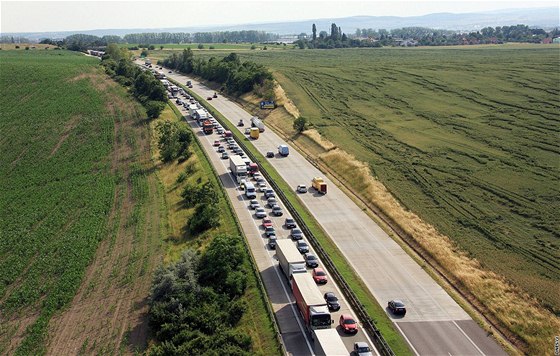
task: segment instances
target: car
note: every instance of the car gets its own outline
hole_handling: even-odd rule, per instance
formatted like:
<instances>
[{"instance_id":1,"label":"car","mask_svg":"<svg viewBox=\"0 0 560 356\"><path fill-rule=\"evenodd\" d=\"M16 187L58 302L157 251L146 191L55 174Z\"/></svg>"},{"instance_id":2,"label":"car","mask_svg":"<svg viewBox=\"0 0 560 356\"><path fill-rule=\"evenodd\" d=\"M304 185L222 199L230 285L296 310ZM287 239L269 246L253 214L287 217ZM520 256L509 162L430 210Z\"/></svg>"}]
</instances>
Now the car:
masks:
<instances>
[{"instance_id":1,"label":"car","mask_svg":"<svg viewBox=\"0 0 560 356\"><path fill-rule=\"evenodd\" d=\"M218 140L215 140L213 144L213 146L220 146L221 144L222 143Z\"/></svg>"},{"instance_id":2,"label":"car","mask_svg":"<svg viewBox=\"0 0 560 356\"><path fill-rule=\"evenodd\" d=\"M251 129L250 128L246 128L244 132L246 135L249 135L251 131Z\"/></svg>"},{"instance_id":3,"label":"car","mask_svg":"<svg viewBox=\"0 0 560 356\"><path fill-rule=\"evenodd\" d=\"M244 126L244 124L243 120L239 120L239 121L237 125L237 126L242 127Z\"/></svg>"},{"instance_id":4,"label":"car","mask_svg":"<svg viewBox=\"0 0 560 356\"><path fill-rule=\"evenodd\" d=\"M275 216L282 216L283 214L283 212L280 206L276 205L275 204L272 208L272 214Z\"/></svg>"},{"instance_id":5,"label":"car","mask_svg":"<svg viewBox=\"0 0 560 356\"><path fill-rule=\"evenodd\" d=\"M261 193L264 193L268 188L266 184L267 183L261 182L263 183L258 183L258 188Z\"/></svg>"},{"instance_id":6,"label":"car","mask_svg":"<svg viewBox=\"0 0 560 356\"><path fill-rule=\"evenodd\" d=\"M258 201L259 200L253 199L255 200L250 200L249 207L250 209L254 210L260 207L260 205Z\"/></svg>"},{"instance_id":7,"label":"car","mask_svg":"<svg viewBox=\"0 0 560 356\"><path fill-rule=\"evenodd\" d=\"M342 314L339 320L339 324L343 331L346 333L356 334L358 331L358 326L356 321L355 320L351 315L347 314Z\"/></svg>"},{"instance_id":8,"label":"car","mask_svg":"<svg viewBox=\"0 0 560 356\"><path fill-rule=\"evenodd\" d=\"M255 209L256 210L255 215L258 218L266 218L267 216L267 214L264 208L260 207Z\"/></svg>"},{"instance_id":9,"label":"car","mask_svg":"<svg viewBox=\"0 0 560 356\"><path fill-rule=\"evenodd\" d=\"M276 250L276 245L277 237L274 235L273 235L269 237L268 244L269 248L274 250L275 248Z\"/></svg>"},{"instance_id":10,"label":"car","mask_svg":"<svg viewBox=\"0 0 560 356\"><path fill-rule=\"evenodd\" d=\"M269 189L266 190L264 194L265 198L275 198L276 196L274 190L269 188Z\"/></svg>"},{"instance_id":11,"label":"car","mask_svg":"<svg viewBox=\"0 0 560 356\"><path fill-rule=\"evenodd\" d=\"M293 228L290 235L291 235L292 240L294 240L294 241L303 239L303 233L301 229L297 228Z\"/></svg>"},{"instance_id":12,"label":"car","mask_svg":"<svg viewBox=\"0 0 560 356\"><path fill-rule=\"evenodd\" d=\"M221 145L220 145L217 150L217 152L222 153L226 152L225 151L225 148Z\"/></svg>"},{"instance_id":13,"label":"car","mask_svg":"<svg viewBox=\"0 0 560 356\"><path fill-rule=\"evenodd\" d=\"M276 234L275 230L273 226L269 226L265 228L265 235L268 237L272 235L276 236Z\"/></svg>"},{"instance_id":14,"label":"car","mask_svg":"<svg viewBox=\"0 0 560 356\"><path fill-rule=\"evenodd\" d=\"M229 159L229 154L227 152L223 152L221 156L222 159Z\"/></svg>"},{"instance_id":15,"label":"car","mask_svg":"<svg viewBox=\"0 0 560 356\"><path fill-rule=\"evenodd\" d=\"M243 180L242 178L239 182L240 187L242 190L245 189L245 185L247 182L247 180L243 178Z\"/></svg>"},{"instance_id":16,"label":"car","mask_svg":"<svg viewBox=\"0 0 560 356\"><path fill-rule=\"evenodd\" d=\"M217 98L218 96L216 92L213 94L213 98Z\"/></svg>"},{"instance_id":17,"label":"car","mask_svg":"<svg viewBox=\"0 0 560 356\"><path fill-rule=\"evenodd\" d=\"M370 348L366 342L355 342L354 345L353 349L354 353L355 356L373 356L373 355Z\"/></svg>"},{"instance_id":18,"label":"car","mask_svg":"<svg viewBox=\"0 0 560 356\"><path fill-rule=\"evenodd\" d=\"M265 229L270 226L273 226L272 220L269 218L265 218L264 220L263 218L262 224Z\"/></svg>"},{"instance_id":19,"label":"car","mask_svg":"<svg viewBox=\"0 0 560 356\"><path fill-rule=\"evenodd\" d=\"M269 151L266 153L266 157L268 158L272 158L274 157L274 153L273 151Z\"/></svg>"},{"instance_id":20,"label":"car","mask_svg":"<svg viewBox=\"0 0 560 356\"><path fill-rule=\"evenodd\" d=\"M327 282L327 276L325 272L322 268L316 267L317 268L313 268L312 275L312 276L314 280L317 284L326 284Z\"/></svg>"},{"instance_id":21,"label":"car","mask_svg":"<svg viewBox=\"0 0 560 356\"><path fill-rule=\"evenodd\" d=\"M170 71L169 69L168 73L172 73L171 69Z\"/></svg>"},{"instance_id":22,"label":"car","mask_svg":"<svg viewBox=\"0 0 560 356\"><path fill-rule=\"evenodd\" d=\"M299 193L307 193L308 189L306 185L301 184L297 186L296 191Z\"/></svg>"},{"instance_id":23,"label":"car","mask_svg":"<svg viewBox=\"0 0 560 356\"><path fill-rule=\"evenodd\" d=\"M297 241L296 246L299 251L299 252L303 254L309 252L309 247L307 243L305 241L301 240L299 241Z\"/></svg>"},{"instance_id":24,"label":"car","mask_svg":"<svg viewBox=\"0 0 560 356\"><path fill-rule=\"evenodd\" d=\"M398 315L403 315L403 317L406 313L406 308L404 303L400 300L392 300L388 302L388 308L393 314Z\"/></svg>"},{"instance_id":25,"label":"car","mask_svg":"<svg viewBox=\"0 0 560 356\"><path fill-rule=\"evenodd\" d=\"M277 202L275 198L273 197L271 197L267 199L267 203L266 203L269 208L273 208L274 205L277 205Z\"/></svg>"},{"instance_id":26,"label":"car","mask_svg":"<svg viewBox=\"0 0 560 356\"><path fill-rule=\"evenodd\" d=\"M177 103L175 104L182 105L183 104L182 100L179 98L177 98L175 102Z\"/></svg>"},{"instance_id":27,"label":"car","mask_svg":"<svg viewBox=\"0 0 560 356\"><path fill-rule=\"evenodd\" d=\"M246 154L242 151L237 151L239 152L235 153L241 157L244 157L245 155Z\"/></svg>"},{"instance_id":28,"label":"car","mask_svg":"<svg viewBox=\"0 0 560 356\"><path fill-rule=\"evenodd\" d=\"M255 179L256 183L266 182L264 178L260 176L260 173L258 177L258 178Z\"/></svg>"},{"instance_id":29,"label":"car","mask_svg":"<svg viewBox=\"0 0 560 356\"><path fill-rule=\"evenodd\" d=\"M256 181L263 176L261 174L260 172L255 172L254 174L253 172L253 177L255 180Z\"/></svg>"},{"instance_id":30,"label":"car","mask_svg":"<svg viewBox=\"0 0 560 356\"><path fill-rule=\"evenodd\" d=\"M212 97L210 96L206 98L208 99L206 100L211 101L212 99Z\"/></svg>"},{"instance_id":31,"label":"car","mask_svg":"<svg viewBox=\"0 0 560 356\"><path fill-rule=\"evenodd\" d=\"M286 218L285 221L285 227L289 229L296 228L297 226L294 219L292 218Z\"/></svg>"},{"instance_id":32,"label":"car","mask_svg":"<svg viewBox=\"0 0 560 356\"><path fill-rule=\"evenodd\" d=\"M224 130L223 128L219 127L217 129L217 133L219 134L223 134Z\"/></svg>"},{"instance_id":33,"label":"car","mask_svg":"<svg viewBox=\"0 0 560 356\"><path fill-rule=\"evenodd\" d=\"M327 303L329 310L337 311L340 309L340 305L338 299L334 293L332 292L328 292L324 294L324 298Z\"/></svg>"},{"instance_id":34,"label":"car","mask_svg":"<svg viewBox=\"0 0 560 356\"><path fill-rule=\"evenodd\" d=\"M311 253L306 253L304 256L307 267L314 268L318 267L318 261L316 257L316 256Z\"/></svg>"},{"instance_id":35,"label":"car","mask_svg":"<svg viewBox=\"0 0 560 356\"><path fill-rule=\"evenodd\" d=\"M231 150L234 151L236 147L237 147L235 143L229 143L227 147Z\"/></svg>"}]
</instances>

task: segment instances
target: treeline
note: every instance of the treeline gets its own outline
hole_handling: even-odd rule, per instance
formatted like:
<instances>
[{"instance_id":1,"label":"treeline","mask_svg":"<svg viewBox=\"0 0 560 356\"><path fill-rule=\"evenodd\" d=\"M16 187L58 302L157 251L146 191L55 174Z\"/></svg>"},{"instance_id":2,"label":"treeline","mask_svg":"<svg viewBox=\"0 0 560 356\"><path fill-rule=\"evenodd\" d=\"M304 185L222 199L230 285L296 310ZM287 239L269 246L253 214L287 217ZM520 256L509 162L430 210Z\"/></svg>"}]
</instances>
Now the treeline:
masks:
<instances>
[{"instance_id":1,"label":"treeline","mask_svg":"<svg viewBox=\"0 0 560 356\"><path fill-rule=\"evenodd\" d=\"M312 34L310 39L306 33L300 34L299 38L294 44L301 49L309 48L311 49L315 48L324 49L340 48L361 47L372 47L381 46L377 43L369 40L363 40L355 38L351 38L341 31L343 30L333 22L329 33L325 31L320 31L317 35L317 29L315 24L312 25Z\"/></svg>"},{"instance_id":2,"label":"treeline","mask_svg":"<svg viewBox=\"0 0 560 356\"><path fill-rule=\"evenodd\" d=\"M262 88L268 88L263 95L266 99L272 99L273 95L272 74L263 66L251 61L241 62L237 54L232 53L220 60L214 57L207 60L200 58L194 58L192 51L188 48L179 54L175 53L162 61L158 61L158 64L174 69L186 74L194 74L208 80L223 84L223 90L229 93L237 95L245 93L255 89L262 92Z\"/></svg>"},{"instance_id":3,"label":"treeline","mask_svg":"<svg viewBox=\"0 0 560 356\"><path fill-rule=\"evenodd\" d=\"M154 277L150 299L149 322L158 343L147 350L147 355L201 355L205 354L242 355L250 355L252 350L252 341L250 336L240 330L235 330L247 308L247 303L243 296L247 286L247 258L241 237L216 236L201 255L192 250L186 250L177 263L157 270Z\"/></svg>"},{"instance_id":4,"label":"treeline","mask_svg":"<svg viewBox=\"0 0 560 356\"><path fill-rule=\"evenodd\" d=\"M176 33L171 33L167 32L161 33L146 33L128 34L123 37L122 43L137 44L146 44L153 43L157 44L188 43L216 43L239 42L247 42L251 43L258 42L273 41L278 39L279 35L262 31L248 30L246 31L224 31L208 32L186 33L182 32Z\"/></svg>"},{"instance_id":5,"label":"treeline","mask_svg":"<svg viewBox=\"0 0 560 356\"><path fill-rule=\"evenodd\" d=\"M388 31L383 29L375 30L371 29L357 29L354 36L363 38L366 37L371 40L380 42L382 46L399 45L399 40L412 40L416 41L418 45L451 45L474 44L483 44L513 42L540 43L545 39L557 37L560 33L559 29L555 29L549 32L539 28L531 28L526 25L516 25L514 26L508 26L486 27L479 31L463 32L416 27L401 28Z\"/></svg>"},{"instance_id":6,"label":"treeline","mask_svg":"<svg viewBox=\"0 0 560 356\"><path fill-rule=\"evenodd\" d=\"M19 36L10 36L2 35L4 36L0 36L0 43L8 43L15 44L26 43L30 43L30 40L27 38Z\"/></svg>"},{"instance_id":7,"label":"treeline","mask_svg":"<svg viewBox=\"0 0 560 356\"><path fill-rule=\"evenodd\" d=\"M105 54L102 58L101 64L105 67L106 72L117 81L122 84L131 88L131 92L144 106L149 117L152 118L158 117L165 106L167 99L166 91L162 83L158 80L148 71L144 71L132 63L128 50L120 48L115 44L109 44L106 49Z\"/></svg>"}]
</instances>

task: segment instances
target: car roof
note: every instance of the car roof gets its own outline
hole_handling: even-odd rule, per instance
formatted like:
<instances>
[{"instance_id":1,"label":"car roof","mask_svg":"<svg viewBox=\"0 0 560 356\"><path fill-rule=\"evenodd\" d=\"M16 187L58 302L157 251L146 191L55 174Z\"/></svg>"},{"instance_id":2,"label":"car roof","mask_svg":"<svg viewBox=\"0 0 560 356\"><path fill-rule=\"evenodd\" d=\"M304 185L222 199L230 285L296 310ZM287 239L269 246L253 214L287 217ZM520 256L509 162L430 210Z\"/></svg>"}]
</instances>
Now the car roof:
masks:
<instances>
[{"instance_id":1,"label":"car roof","mask_svg":"<svg viewBox=\"0 0 560 356\"><path fill-rule=\"evenodd\" d=\"M365 342L355 342L355 345L360 348L363 348L368 347L369 349L369 345Z\"/></svg>"},{"instance_id":2,"label":"car roof","mask_svg":"<svg viewBox=\"0 0 560 356\"><path fill-rule=\"evenodd\" d=\"M324 271L321 267L317 267L313 269L315 272L324 272Z\"/></svg>"},{"instance_id":3,"label":"car roof","mask_svg":"<svg viewBox=\"0 0 560 356\"><path fill-rule=\"evenodd\" d=\"M343 314L342 313L341 318L346 319L353 319L354 321L354 317L352 315L348 314Z\"/></svg>"},{"instance_id":4,"label":"car roof","mask_svg":"<svg viewBox=\"0 0 560 356\"><path fill-rule=\"evenodd\" d=\"M396 299L391 301L396 304L400 304L399 303L404 305L404 303L400 300Z\"/></svg>"}]
</instances>

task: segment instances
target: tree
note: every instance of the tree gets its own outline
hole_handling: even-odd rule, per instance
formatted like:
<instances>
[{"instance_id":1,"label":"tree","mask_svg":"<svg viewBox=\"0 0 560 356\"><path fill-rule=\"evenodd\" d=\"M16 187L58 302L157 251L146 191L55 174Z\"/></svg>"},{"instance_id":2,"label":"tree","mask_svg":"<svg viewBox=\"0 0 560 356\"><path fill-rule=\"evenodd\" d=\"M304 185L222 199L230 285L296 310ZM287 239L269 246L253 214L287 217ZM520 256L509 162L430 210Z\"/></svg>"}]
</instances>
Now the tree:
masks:
<instances>
[{"instance_id":1,"label":"tree","mask_svg":"<svg viewBox=\"0 0 560 356\"><path fill-rule=\"evenodd\" d=\"M155 46L153 45L149 45L148 48L148 50L154 50L155 48Z\"/></svg>"},{"instance_id":2,"label":"tree","mask_svg":"<svg viewBox=\"0 0 560 356\"><path fill-rule=\"evenodd\" d=\"M317 33L316 26L314 23L312 26L312 41L315 42L317 38Z\"/></svg>"},{"instance_id":3,"label":"tree","mask_svg":"<svg viewBox=\"0 0 560 356\"><path fill-rule=\"evenodd\" d=\"M300 133L306 130L308 122L309 121L305 118L300 116L300 117L294 120L293 127L297 132L298 133Z\"/></svg>"},{"instance_id":4,"label":"tree","mask_svg":"<svg viewBox=\"0 0 560 356\"><path fill-rule=\"evenodd\" d=\"M177 122L163 121L156 126L159 136L158 147L160 150L161 161L168 162L182 155L188 148L192 141L191 132L183 125Z\"/></svg>"},{"instance_id":5,"label":"tree","mask_svg":"<svg viewBox=\"0 0 560 356\"><path fill-rule=\"evenodd\" d=\"M203 49L204 47L202 43L199 43L197 47L199 49Z\"/></svg>"},{"instance_id":6,"label":"tree","mask_svg":"<svg viewBox=\"0 0 560 356\"><path fill-rule=\"evenodd\" d=\"M162 45L160 45L160 50L163 50L164 46Z\"/></svg>"}]
</instances>

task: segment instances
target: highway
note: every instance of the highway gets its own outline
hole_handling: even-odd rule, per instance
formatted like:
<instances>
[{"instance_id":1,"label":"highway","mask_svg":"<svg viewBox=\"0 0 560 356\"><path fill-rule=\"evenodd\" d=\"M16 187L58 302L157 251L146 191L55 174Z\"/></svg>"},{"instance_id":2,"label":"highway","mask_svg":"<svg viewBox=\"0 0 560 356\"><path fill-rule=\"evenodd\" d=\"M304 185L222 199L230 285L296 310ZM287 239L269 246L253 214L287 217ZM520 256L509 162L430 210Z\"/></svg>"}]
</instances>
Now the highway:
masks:
<instances>
[{"instance_id":1,"label":"highway","mask_svg":"<svg viewBox=\"0 0 560 356\"><path fill-rule=\"evenodd\" d=\"M326 179L329 193L323 196L312 192L298 195L302 202L315 217L361 277L381 306L385 306L389 299L402 299L408 307L406 317L394 317L391 313L386 312L404 336L415 353L421 355L505 355L505 353L439 285L348 197L330 181ZM294 149L290 149L290 156L282 158L277 155L269 161L289 185L295 188L299 184L310 185L311 177L324 175ZM220 96L209 103L235 125L242 118L247 124L252 116L227 98ZM263 154L270 150L275 151L278 145L285 142L271 130L267 130L251 143ZM181 83L191 80L194 86L192 90L202 97L210 96L215 92L187 76L174 73L170 74L165 70L167 76Z\"/></svg>"},{"instance_id":2,"label":"highway","mask_svg":"<svg viewBox=\"0 0 560 356\"><path fill-rule=\"evenodd\" d=\"M234 181L229 171L229 160L221 159L214 142L218 139L225 146L224 140L217 134L205 135L195 121L191 119L187 119L188 124L200 141L225 188L228 196L234 208L255 259L278 322L282 338L288 353L294 355L313 355L313 343L303 330L303 322L295 304L288 281L279 269L274 250L270 250L267 245L268 240L265 236L261 221L254 216L254 211L248 208L249 199L245 198L243 192ZM337 326L338 319L342 313L355 315L344 299L342 294L329 275L329 282L325 285L318 286L321 293L333 292L338 296L341 307L339 311L330 311L335 324L333 328ZM288 239L290 231L284 225L285 218L290 216L281 201L279 202L285 214L281 217L274 217L270 216L279 239ZM355 341L365 341L372 346L372 342L363 331L355 335L344 335L341 330L337 328L343 342L348 350L349 355ZM257 198L264 208L266 201L263 194L259 193ZM185 117L189 115L181 105L176 105ZM266 208L267 212L270 213L270 209Z\"/></svg>"}]
</instances>

